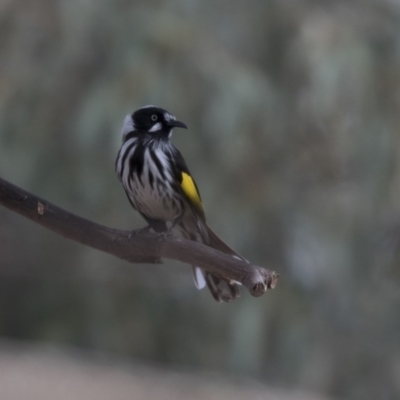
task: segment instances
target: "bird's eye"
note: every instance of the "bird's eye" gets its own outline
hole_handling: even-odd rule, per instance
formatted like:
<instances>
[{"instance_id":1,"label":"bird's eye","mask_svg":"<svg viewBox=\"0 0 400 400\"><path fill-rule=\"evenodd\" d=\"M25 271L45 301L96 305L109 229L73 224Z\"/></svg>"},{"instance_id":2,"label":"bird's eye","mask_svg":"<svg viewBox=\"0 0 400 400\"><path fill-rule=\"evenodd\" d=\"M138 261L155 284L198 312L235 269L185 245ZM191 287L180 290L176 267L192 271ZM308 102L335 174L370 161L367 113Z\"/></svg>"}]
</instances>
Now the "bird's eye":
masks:
<instances>
[{"instance_id":1,"label":"bird's eye","mask_svg":"<svg viewBox=\"0 0 400 400\"><path fill-rule=\"evenodd\" d=\"M151 120L153 121L156 121L158 118L156 114L154 114L151 116Z\"/></svg>"}]
</instances>

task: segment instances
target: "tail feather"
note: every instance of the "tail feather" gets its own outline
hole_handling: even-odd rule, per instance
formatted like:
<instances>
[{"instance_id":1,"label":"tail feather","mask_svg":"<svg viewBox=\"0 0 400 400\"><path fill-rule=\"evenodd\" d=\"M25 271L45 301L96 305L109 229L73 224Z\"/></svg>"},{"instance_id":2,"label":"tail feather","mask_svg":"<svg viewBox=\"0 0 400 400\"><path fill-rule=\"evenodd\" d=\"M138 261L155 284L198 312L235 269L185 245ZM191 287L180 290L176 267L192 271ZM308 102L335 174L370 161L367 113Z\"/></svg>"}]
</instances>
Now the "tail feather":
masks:
<instances>
[{"instance_id":1,"label":"tail feather","mask_svg":"<svg viewBox=\"0 0 400 400\"><path fill-rule=\"evenodd\" d=\"M221 251L222 252L233 255L247 262L249 262L247 260L236 252L221 239L207 224L207 228L208 238L208 243L207 243L209 246Z\"/></svg>"},{"instance_id":2,"label":"tail feather","mask_svg":"<svg viewBox=\"0 0 400 400\"><path fill-rule=\"evenodd\" d=\"M214 299L219 302L228 302L239 297L239 282L228 281L206 271L197 266L193 266L193 271L195 284L198 289L201 289L207 285ZM201 234L192 233L183 227L181 229L183 236L191 240L199 241L227 254L229 254L247 262L247 260L238 254L221 239L218 236L207 224L204 224Z\"/></svg>"},{"instance_id":3,"label":"tail feather","mask_svg":"<svg viewBox=\"0 0 400 400\"><path fill-rule=\"evenodd\" d=\"M195 285L199 290L203 289L206 285L206 281L205 279L204 272L201 268L193 266L193 273Z\"/></svg>"},{"instance_id":4,"label":"tail feather","mask_svg":"<svg viewBox=\"0 0 400 400\"><path fill-rule=\"evenodd\" d=\"M240 296L238 285L235 283L229 282L218 277L210 273L205 272L205 278L209 289L212 295L216 301L220 302L225 301L223 302L228 302L235 299Z\"/></svg>"}]
</instances>

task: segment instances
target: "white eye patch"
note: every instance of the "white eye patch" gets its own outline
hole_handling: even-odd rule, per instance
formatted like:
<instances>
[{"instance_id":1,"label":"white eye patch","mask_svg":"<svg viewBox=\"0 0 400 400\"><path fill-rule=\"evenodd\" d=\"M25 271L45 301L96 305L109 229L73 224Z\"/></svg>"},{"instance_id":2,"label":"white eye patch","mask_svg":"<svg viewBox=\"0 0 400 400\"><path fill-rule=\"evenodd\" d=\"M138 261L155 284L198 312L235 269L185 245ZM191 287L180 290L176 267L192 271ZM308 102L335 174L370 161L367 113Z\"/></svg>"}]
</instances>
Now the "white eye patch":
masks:
<instances>
[{"instance_id":1,"label":"white eye patch","mask_svg":"<svg viewBox=\"0 0 400 400\"><path fill-rule=\"evenodd\" d=\"M157 122L159 123L154 124L149 131L150 132L155 132L162 129L161 123Z\"/></svg>"}]
</instances>

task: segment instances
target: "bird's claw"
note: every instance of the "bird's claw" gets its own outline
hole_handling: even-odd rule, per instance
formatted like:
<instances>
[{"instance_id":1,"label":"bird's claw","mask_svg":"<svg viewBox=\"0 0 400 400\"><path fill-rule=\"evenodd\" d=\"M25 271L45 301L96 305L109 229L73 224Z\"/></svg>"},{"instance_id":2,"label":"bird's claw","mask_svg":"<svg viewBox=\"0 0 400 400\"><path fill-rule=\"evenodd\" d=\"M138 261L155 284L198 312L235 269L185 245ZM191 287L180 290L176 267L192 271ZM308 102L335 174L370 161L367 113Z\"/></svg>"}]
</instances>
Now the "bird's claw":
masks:
<instances>
[{"instance_id":1,"label":"bird's claw","mask_svg":"<svg viewBox=\"0 0 400 400\"><path fill-rule=\"evenodd\" d=\"M159 241L162 241L168 238L168 237L173 235L173 228L170 228L165 231L160 233L158 233L159 239Z\"/></svg>"}]
</instances>

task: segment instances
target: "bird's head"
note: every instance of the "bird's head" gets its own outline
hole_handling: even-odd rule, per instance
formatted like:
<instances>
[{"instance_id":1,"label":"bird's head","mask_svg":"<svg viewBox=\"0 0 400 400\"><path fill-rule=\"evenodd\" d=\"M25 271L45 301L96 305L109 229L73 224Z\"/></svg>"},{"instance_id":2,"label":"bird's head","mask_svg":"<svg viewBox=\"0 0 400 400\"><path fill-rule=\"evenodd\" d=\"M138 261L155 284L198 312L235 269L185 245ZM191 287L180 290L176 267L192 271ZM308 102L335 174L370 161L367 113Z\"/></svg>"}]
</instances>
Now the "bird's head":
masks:
<instances>
[{"instance_id":1,"label":"bird's head","mask_svg":"<svg viewBox=\"0 0 400 400\"><path fill-rule=\"evenodd\" d=\"M169 138L172 133L172 129L176 127L187 129L187 125L182 122L176 120L176 117L167 111L161 108L153 106L145 106L135 111L130 115L125 118L124 124L122 132L124 136L131 132L135 132L140 133L154 135L161 137Z\"/></svg>"}]
</instances>

